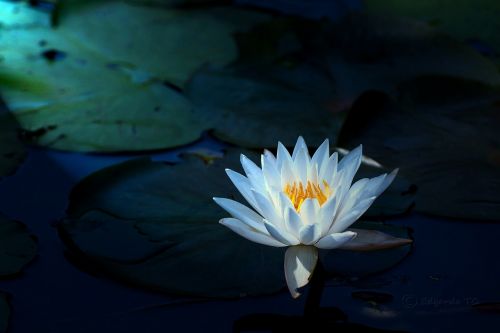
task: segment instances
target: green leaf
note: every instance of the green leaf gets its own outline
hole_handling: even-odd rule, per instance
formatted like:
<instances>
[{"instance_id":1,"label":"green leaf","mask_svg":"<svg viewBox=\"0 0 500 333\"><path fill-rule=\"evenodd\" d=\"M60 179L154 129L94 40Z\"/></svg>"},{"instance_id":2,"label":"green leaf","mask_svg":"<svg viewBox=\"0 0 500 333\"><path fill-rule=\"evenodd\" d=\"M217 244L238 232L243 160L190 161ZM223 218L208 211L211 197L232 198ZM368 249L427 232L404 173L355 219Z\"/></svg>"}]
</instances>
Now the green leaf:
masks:
<instances>
[{"instance_id":1,"label":"green leaf","mask_svg":"<svg viewBox=\"0 0 500 333\"><path fill-rule=\"evenodd\" d=\"M294 59L307 59L317 65L324 74L331 77L335 83L336 97L341 101L351 100L366 90L375 89L383 90L392 94L399 83L421 75L447 75L477 80L488 83L500 83L500 76L494 64L480 55L475 50L445 34L425 24L409 19L363 14L356 13L345 17L337 23L325 21L320 22L294 18L281 18L260 24L249 31L237 34L238 45L242 51L239 60L246 64L254 62L261 63L278 63L293 64ZM307 86L311 81L303 80L302 85Z\"/></svg>"},{"instance_id":2,"label":"green leaf","mask_svg":"<svg viewBox=\"0 0 500 333\"><path fill-rule=\"evenodd\" d=\"M366 93L356 101L347 119L339 138L339 145L354 147L363 142L365 153L380 161L384 161L385 167L400 167L400 173L418 187L415 210L426 213L457 218L496 220L500 219L500 179L498 171L500 164L500 141L498 137L500 94L500 89L479 82L443 76L425 76L400 84L398 97L394 99L380 92Z\"/></svg>"},{"instance_id":3,"label":"green leaf","mask_svg":"<svg viewBox=\"0 0 500 333\"><path fill-rule=\"evenodd\" d=\"M250 31L237 34L237 39L241 52L237 62L222 69L207 67L196 73L187 85L186 94L193 103L197 116L214 129L214 135L221 140L249 148L272 147L279 138L286 146L292 146L298 135L304 135L312 145L318 145L326 137L336 137L341 127L348 108L353 101L366 90L377 89L395 95L400 83L421 75L435 73L475 79L490 83L500 83L500 77L493 64L466 46L421 24L406 20L387 19L364 15L351 15L337 24L288 18L269 21L256 26Z\"/></svg>"},{"instance_id":4,"label":"green leaf","mask_svg":"<svg viewBox=\"0 0 500 333\"><path fill-rule=\"evenodd\" d=\"M74 257L86 267L102 272L116 279L130 284L164 292L184 295L227 298L272 293L280 290L285 286L283 266L284 250L255 244L242 238L217 222L228 214L211 201L213 196L232 197L243 202L223 170L229 168L239 171L239 151L229 150L224 158L205 163L202 158L185 154L183 163L168 165L143 159L130 161L99 171L85 179L72 190L67 218L59 223L59 234ZM357 273L363 274L365 263L343 261L344 254L338 254L345 267L359 266ZM380 269L389 268L395 261L379 259ZM245 151L246 156L255 159L256 153ZM371 261L371 256L367 255L364 260ZM374 263L369 263L371 273Z\"/></svg>"},{"instance_id":5,"label":"green leaf","mask_svg":"<svg viewBox=\"0 0 500 333\"><path fill-rule=\"evenodd\" d=\"M10 305L9 302L9 296L3 292L0 292L0 333L6 333L8 328L11 311Z\"/></svg>"},{"instance_id":6,"label":"green leaf","mask_svg":"<svg viewBox=\"0 0 500 333\"><path fill-rule=\"evenodd\" d=\"M476 42L480 42L486 48L485 53L498 62L500 51L500 37L498 33L500 26L500 22L498 19L500 12L500 3L495 0L481 0L472 2L465 0L444 0L440 1L426 0L419 1L401 0L382 1L372 0L365 0L365 7L368 12L384 15L393 15L409 17L423 21L436 28L448 33L461 41Z\"/></svg>"},{"instance_id":7,"label":"green leaf","mask_svg":"<svg viewBox=\"0 0 500 333\"><path fill-rule=\"evenodd\" d=\"M331 29L330 33L332 37L326 46L319 45L316 47L325 49L329 72L336 79L339 95L355 98L365 91L373 89L382 90L390 94L395 94L398 84L416 77L424 75L445 75L476 80L491 84L500 84L500 76L494 64L484 58L471 48L436 30L424 24L410 20L363 14L349 16Z\"/></svg>"},{"instance_id":8,"label":"green leaf","mask_svg":"<svg viewBox=\"0 0 500 333\"><path fill-rule=\"evenodd\" d=\"M18 135L18 126L12 115L8 113L2 105L0 105L0 179L5 176L13 173L24 160L26 153L24 145L21 142Z\"/></svg>"},{"instance_id":9,"label":"green leaf","mask_svg":"<svg viewBox=\"0 0 500 333\"><path fill-rule=\"evenodd\" d=\"M14 2L0 1L0 11L2 14L0 17L0 29L28 28L36 26L51 26L51 13L34 8L25 2Z\"/></svg>"},{"instance_id":10,"label":"green leaf","mask_svg":"<svg viewBox=\"0 0 500 333\"><path fill-rule=\"evenodd\" d=\"M255 25L270 19L267 14L227 7L210 7L199 10L179 10L129 4L119 1L98 1L87 3L80 0L70 0L65 2L59 11L58 32L74 40L78 40L89 49L115 63L127 66L182 87L192 73L205 64L220 66L225 65L236 59L238 51L233 35L237 32L243 32Z\"/></svg>"},{"instance_id":11,"label":"green leaf","mask_svg":"<svg viewBox=\"0 0 500 333\"><path fill-rule=\"evenodd\" d=\"M0 69L0 82L1 92L10 110L25 132L25 136L30 142L58 149L81 151L113 151L155 149L177 146L191 142L197 139L204 128L192 115L190 102L179 93L155 81L147 82L132 82L123 69L90 52L82 45L46 29L0 31L0 53L4 59L4 65ZM66 56L62 60L49 61L43 57L44 52L49 52L55 48ZM40 40L45 41L46 47L39 47Z\"/></svg>"},{"instance_id":12,"label":"green leaf","mask_svg":"<svg viewBox=\"0 0 500 333\"><path fill-rule=\"evenodd\" d=\"M22 223L16 221L12 221L0 216L0 278L8 278L20 273L26 265L30 263L35 258L37 251L37 244L36 240Z\"/></svg>"},{"instance_id":13,"label":"green leaf","mask_svg":"<svg viewBox=\"0 0 500 333\"><path fill-rule=\"evenodd\" d=\"M191 104L179 90L191 73L204 64L224 65L236 58L237 50L232 34L264 19L265 15L223 7L200 11L194 10L183 11L136 6L114 1L94 2L80 8L72 8L79 2L69 1L61 10L58 29L40 28L0 30L0 54L4 63L0 68L0 90L10 110L25 131L29 142L61 150L103 152L149 150L175 147L195 141L207 127L195 117Z\"/></svg>"},{"instance_id":14,"label":"green leaf","mask_svg":"<svg viewBox=\"0 0 500 333\"><path fill-rule=\"evenodd\" d=\"M293 146L298 136L303 135L312 146L319 146L325 138L334 138L340 129L345 113L334 105L335 88L332 79L311 65L299 64L295 66L278 65L272 66L253 66L237 65L224 69L208 69L198 72L191 80L185 92L194 105L195 111L199 118L214 129L214 135L219 139L249 148L266 147L274 147L279 139L285 146Z\"/></svg>"}]
</instances>

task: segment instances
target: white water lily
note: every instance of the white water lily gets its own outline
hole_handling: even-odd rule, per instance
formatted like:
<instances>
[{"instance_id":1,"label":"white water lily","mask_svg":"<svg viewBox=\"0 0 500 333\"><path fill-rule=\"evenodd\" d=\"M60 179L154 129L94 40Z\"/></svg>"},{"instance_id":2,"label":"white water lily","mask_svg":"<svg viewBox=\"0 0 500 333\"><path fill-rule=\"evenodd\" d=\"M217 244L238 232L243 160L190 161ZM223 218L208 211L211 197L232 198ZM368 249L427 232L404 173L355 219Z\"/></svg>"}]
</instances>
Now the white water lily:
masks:
<instances>
[{"instance_id":1,"label":"white water lily","mask_svg":"<svg viewBox=\"0 0 500 333\"><path fill-rule=\"evenodd\" d=\"M241 161L246 177L230 169L226 169L228 176L242 195L253 209L233 200L222 198L214 198L215 202L228 212L233 217L221 219L220 223L247 239L265 245L277 247L289 247L285 254L285 275L288 287L294 299L299 296L297 289L307 284L318 260L318 249L332 249L339 248L355 238L358 233L346 229L359 219L375 200L391 183L395 177L397 170L371 179L363 178L352 184L353 179L362 161L362 146L357 147L338 162L338 153L329 154L329 141L325 140L311 157L303 137L299 137L291 156L283 145L278 143L277 157L267 150L261 157L261 168L241 154Z\"/></svg>"}]
</instances>

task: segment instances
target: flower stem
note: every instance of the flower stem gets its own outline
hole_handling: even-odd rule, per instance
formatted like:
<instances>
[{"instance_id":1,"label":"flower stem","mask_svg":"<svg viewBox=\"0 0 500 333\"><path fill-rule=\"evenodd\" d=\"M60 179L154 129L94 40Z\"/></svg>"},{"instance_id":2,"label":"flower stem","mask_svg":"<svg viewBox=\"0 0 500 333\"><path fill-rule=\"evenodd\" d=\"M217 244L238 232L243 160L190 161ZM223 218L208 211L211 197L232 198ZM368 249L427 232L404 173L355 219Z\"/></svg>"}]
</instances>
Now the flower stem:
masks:
<instances>
[{"instance_id":1,"label":"flower stem","mask_svg":"<svg viewBox=\"0 0 500 333\"><path fill-rule=\"evenodd\" d=\"M317 315L319 312L322 294L323 292L326 280L326 272L319 258L314 271L309 285L309 289L304 308L304 316L309 317Z\"/></svg>"}]
</instances>

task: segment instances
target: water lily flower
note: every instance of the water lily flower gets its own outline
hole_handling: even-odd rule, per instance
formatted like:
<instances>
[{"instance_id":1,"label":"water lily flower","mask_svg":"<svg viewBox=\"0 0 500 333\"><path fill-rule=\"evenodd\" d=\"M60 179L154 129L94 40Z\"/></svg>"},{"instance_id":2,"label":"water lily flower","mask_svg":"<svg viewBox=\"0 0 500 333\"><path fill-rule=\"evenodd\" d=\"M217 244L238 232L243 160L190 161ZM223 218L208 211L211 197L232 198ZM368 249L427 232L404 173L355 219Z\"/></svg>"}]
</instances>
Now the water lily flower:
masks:
<instances>
[{"instance_id":1,"label":"water lily flower","mask_svg":"<svg viewBox=\"0 0 500 333\"><path fill-rule=\"evenodd\" d=\"M265 245L279 247L290 247L286 250L284 263L285 275L288 287L294 299L300 295L297 289L307 284L318 260L318 249L334 249L343 247L357 236L357 232L346 229L362 216L375 200L391 183L398 170L371 179L365 178L352 183L362 159L362 146L357 147L339 161L337 151L330 155L328 139L324 141L311 157L303 137L299 137L292 154L279 142L276 156L266 150L261 157L261 168L241 154L241 162L246 176L229 169L225 169L229 177L244 198L253 209L233 200L224 198L214 198L215 202L228 212L233 217L220 219L220 223L247 239Z\"/></svg>"}]
</instances>

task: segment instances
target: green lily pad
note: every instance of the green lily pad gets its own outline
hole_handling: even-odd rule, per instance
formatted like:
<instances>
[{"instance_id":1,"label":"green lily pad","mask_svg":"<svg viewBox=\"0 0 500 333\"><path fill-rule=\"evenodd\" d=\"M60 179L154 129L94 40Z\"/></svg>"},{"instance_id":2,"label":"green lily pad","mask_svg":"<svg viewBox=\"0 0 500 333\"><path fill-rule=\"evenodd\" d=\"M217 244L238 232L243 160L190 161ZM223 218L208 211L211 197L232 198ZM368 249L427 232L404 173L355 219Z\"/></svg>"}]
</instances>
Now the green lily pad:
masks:
<instances>
[{"instance_id":1,"label":"green lily pad","mask_svg":"<svg viewBox=\"0 0 500 333\"><path fill-rule=\"evenodd\" d=\"M433 28L414 20L356 13L345 17L337 23L325 21L320 22L294 18L280 18L260 24L248 31L236 35L241 54L239 61L246 63L281 63L290 64L290 54L311 60L326 74L332 78L336 86L336 96L341 100L356 98L360 93L370 89L382 89L389 93L395 93L398 83L423 75L447 75L476 80L491 84L500 82L500 76L494 64L480 55L472 48ZM311 83L307 80L303 80L303 86Z\"/></svg>"},{"instance_id":2,"label":"green lily pad","mask_svg":"<svg viewBox=\"0 0 500 333\"><path fill-rule=\"evenodd\" d=\"M195 111L199 118L214 129L213 134L219 139L249 148L266 147L274 147L278 139L286 146L293 146L298 136L303 135L312 146L319 146L326 137L334 138L340 129L345 113L332 105L335 94L335 88L331 79L315 67L305 64L294 66L241 66L237 65L223 69L208 69L198 72L191 80L186 90L187 97L193 102ZM306 87L303 82L308 82Z\"/></svg>"},{"instance_id":3,"label":"green lily pad","mask_svg":"<svg viewBox=\"0 0 500 333\"><path fill-rule=\"evenodd\" d=\"M122 282L164 292L184 295L227 298L272 293L285 287L283 267L284 249L263 246L247 241L217 222L228 214L213 203L212 196L234 197L241 199L224 172L225 167L240 170L238 152L231 149L224 158L207 163L201 158L185 154L183 163L168 165L143 159L130 161L99 171L83 180L72 192L66 219L60 222L58 228L61 237L73 256L87 268L99 271ZM379 260L385 270L395 262ZM362 267L363 263L344 262L346 266L355 265ZM244 152L251 157L257 154ZM371 256L364 256L369 261ZM370 262L370 273L373 268Z\"/></svg>"},{"instance_id":4,"label":"green lily pad","mask_svg":"<svg viewBox=\"0 0 500 333\"><path fill-rule=\"evenodd\" d=\"M325 49L329 72L337 81L339 95L355 98L365 91L372 89L382 90L394 96L399 83L424 75L444 75L480 81L491 84L500 84L500 76L494 64L480 55L475 50L424 24L407 19L390 18L385 16L365 15L352 15L347 17L331 30L332 37L327 47L320 45L316 47Z\"/></svg>"},{"instance_id":5,"label":"green lily pad","mask_svg":"<svg viewBox=\"0 0 500 333\"><path fill-rule=\"evenodd\" d=\"M498 88L474 81L442 76L427 76L408 81L400 85L397 100L379 92L370 92L360 97L353 107L339 138L339 144L351 147L363 142L365 153L380 161L384 161L385 167L401 167L401 173L418 187L415 209L425 213L458 218L496 220L500 219L500 177L498 170L500 163L500 141L498 137L500 96Z\"/></svg>"},{"instance_id":6,"label":"green lily pad","mask_svg":"<svg viewBox=\"0 0 500 333\"><path fill-rule=\"evenodd\" d=\"M11 311L11 309L9 303L9 297L6 293L0 292L0 333L6 333L8 328Z\"/></svg>"},{"instance_id":7,"label":"green lily pad","mask_svg":"<svg viewBox=\"0 0 500 333\"><path fill-rule=\"evenodd\" d=\"M5 176L13 173L24 160L26 153L24 145L22 144L18 134L19 129L18 125L12 115L8 113L4 107L0 104L0 179Z\"/></svg>"},{"instance_id":8,"label":"green lily pad","mask_svg":"<svg viewBox=\"0 0 500 333\"><path fill-rule=\"evenodd\" d=\"M14 2L0 1L0 11L2 14L0 18L0 29L24 28L28 28L36 26L51 26L51 17L50 12L43 11L35 8L24 2Z\"/></svg>"},{"instance_id":9,"label":"green lily pad","mask_svg":"<svg viewBox=\"0 0 500 333\"><path fill-rule=\"evenodd\" d=\"M241 51L238 61L224 68L205 68L196 73L187 85L186 95L193 102L196 114L210 127L217 138L231 143L250 148L272 147L278 139L288 146L292 146L298 135L304 135L312 145L319 145L325 137L335 137L342 126L346 111L354 100L366 90L379 89L396 95L398 84L418 76L437 73L476 79L491 83L500 83L500 76L493 64L468 47L424 25L408 20L385 19L373 16L352 15L338 23L320 22L289 18L267 21L246 32L238 33L236 37Z\"/></svg>"},{"instance_id":10,"label":"green lily pad","mask_svg":"<svg viewBox=\"0 0 500 333\"><path fill-rule=\"evenodd\" d=\"M35 258L37 251L37 243L35 238L28 231L24 224L16 221L12 221L0 216L0 278L8 278L20 273L26 265L30 263Z\"/></svg>"},{"instance_id":11,"label":"green lily pad","mask_svg":"<svg viewBox=\"0 0 500 333\"><path fill-rule=\"evenodd\" d=\"M228 7L211 7L200 10L179 10L130 4L120 1L98 1L90 2L78 0L70 0L62 3L58 12L58 33L66 35L85 44L87 48L117 64L129 67L131 71L138 70L150 76L160 78L181 88L195 70L205 64L220 66L226 65L237 58L238 50L233 34L237 32L243 32L255 25L270 19L268 15L262 13Z\"/></svg>"},{"instance_id":12,"label":"green lily pad","mask_svg":"<svg viewBox=\"0 0 500 333\"><path fill-rule=\"evenodd\" d=\"M229 8L216 8L202 11L192 10L184 11L137 6L115 1L93 2L80 8L73 8L79 1L67 1L60 11L58 29L38 28L0 30L0 53L3 65L0 69L0 91L10 110L24 130L29 142L56 149L89 152L131 151L170 148L196 141L207 127L195 117L190 102L178 91L191 72L204 64L225 65L237 56L237 47L231 33L242 30L268 16ZM127 33L123 33L123 21L128 23Z\"/></svg>"},{"instance_id":13,"label":"green lily pad","mask_svg":"<svg viewBox=\"0 0 500 333\"><path fill-rule=\"evenodd\" d=\"M498 19L500 12L500 5L498 1L492 0L481 0L472 2L465 0L460 0L456 1L450 0L437 2L430 0L417 1L403 0L382 1L372 0L364 0L365 7L368 12L386 15L393 15L409 17L427 22L428 24L448 33L458 39L463 41L474 42L479 42L484 45L485 53L497 61L499 60L500 48L500 37L498 33L500 26L500 22Z\"/></svg>"},{"instance_id":14,"label":"green lily pad","mask_svg":"<svg viewBox=\"0 0 500 333\"><path fill-rule=\"evenodd\" d=\"M191 142L197 139L204 128L192 115L190 102L179 93L157 82L134 82L119 68L113 67L104 59L92 53L83 45L59 35L54 34L51 29L40 29L0 31L0 53L3 57L4 66L0 67L0 85L1 93L17 121L24 130L25 138L30 142L57 149L81 151L109 151L155 149L177 146ZM54 52L54 46L63 58L59 60L50 61L44 57L44 52ZM42 47L38 43L43 40L46 46Z\"/></svg>"}]
</instances>

